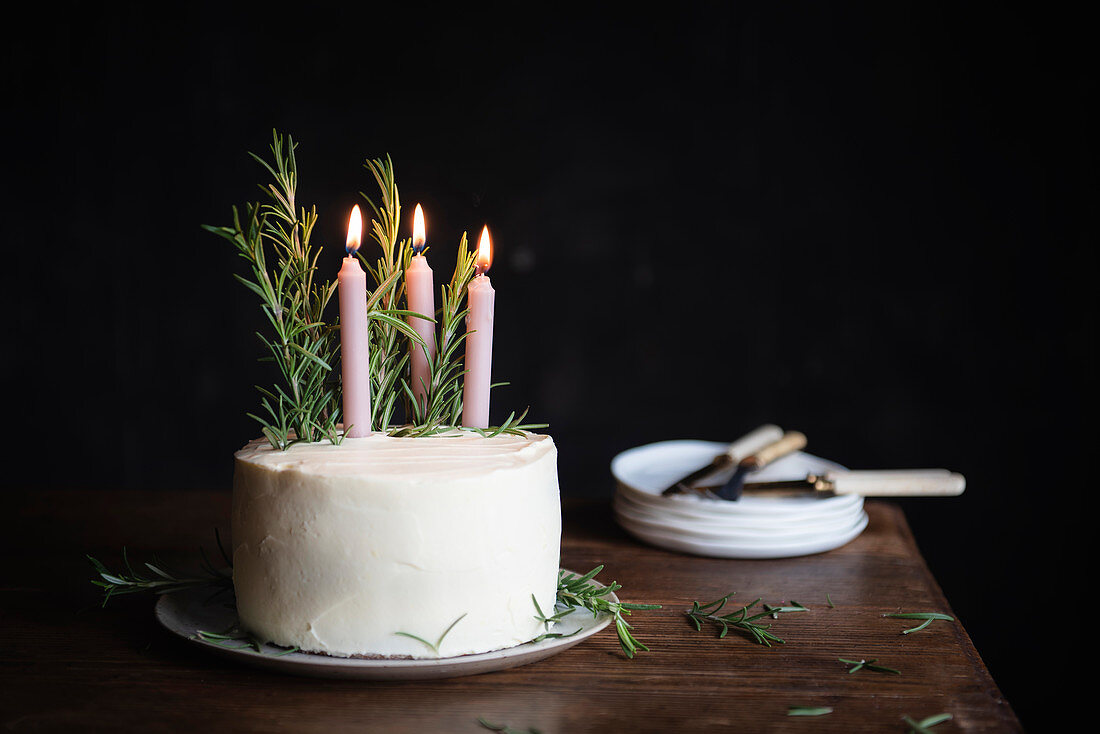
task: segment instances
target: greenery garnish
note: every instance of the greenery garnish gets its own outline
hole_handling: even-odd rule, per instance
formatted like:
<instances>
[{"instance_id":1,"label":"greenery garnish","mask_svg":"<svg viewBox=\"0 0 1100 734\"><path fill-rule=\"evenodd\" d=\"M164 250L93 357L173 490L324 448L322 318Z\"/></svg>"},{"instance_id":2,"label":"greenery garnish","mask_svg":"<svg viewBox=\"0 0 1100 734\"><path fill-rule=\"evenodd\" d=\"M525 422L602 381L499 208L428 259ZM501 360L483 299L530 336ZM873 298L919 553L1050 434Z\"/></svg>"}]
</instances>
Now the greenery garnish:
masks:
<instances>
[{"instance_id":1,"label":"greenery garnish","mask_svg":"<svg viewBox=\"0 0 1100 734\"><path fill-rule=\"evenodd\" d=\"M284 451L296 443L327 439L338 445L344 438L338 427L343 414L337 365L340 344L338 324L325 322L325 312L337 288L336 279L317 279L317 265L321 250L309 242L317 221L316 207L306 209L297 203L296 141L273 130L270 161L249 153L272 177L273 182L261 186L268 201L232 208L233 220L229 226L203 228L229 241L249 264L248 276L233 276L260 298L261 309L270 324L269 332L256 334L265 348L261 361L275 363L281 379L271 386L258 386L262 411L250 414L272 447ZM449 283L442 285L442 305L437 314L418 314L406 308L405 272L412 256L411 238L399 239L401 204L391 158L366 159L365 166L381 191L377 202L362 192L372 214L368 238L380 248L376 257L361 246L356 255L375 284L367 298L372 408L371 429L406 437L432 436L461 426L464 324L467 286L474 273L474 255L469 251L466 232L460 237L455 270ZM435 356L429 363L431 379L425 401L416 401L410 380L410 349L425 349L425 343L407 321L414 317L437 322ZM515 434L547 426L543 424L525 424L513 414L501 426L483 431L486 435Z\"/></svg>"},{"instance_id":2,"label":"greenery garnish","mask_svg":"<svg viewBox=\"0 0 1100 734\"><path fill-rule=\"evenodd\" d=\"M251 649L256 652L274 657L279 657L299 651L298 647L283 648L276 652L270 652L265 644L261 640L250 633L240 628L239 623L235 623L228 629L219 633L198 630L193 638L220 645L232 649ZM244 644L234 644L239 642Z\"/></svg>"},{"instance_id":3,"label":"greenery garnish","mask_svg":"<svg viewBox=\"0 0 1100 734\"><path fill-rule=\"evenodd\" d=\"M698 632L702 630L703 622L710 622L721 628L718 638L724 638L732 628L759 644L771 647L773 642L785 645L784 640L769 632L770 626L757 624L756 620L769 616L776 617L778 613L790 611L807 611L801 604L796 607L770 607L764 604L764 611L750 615L749 611L761 601L759 598L734 612L724 615L718 614L735 591L709 603L692 602L693 607L685 613Z\"/></svg>"},{"instance_id":4,"label":"greenery garnish","mask_svg":"<svg viewBox=\"0 0 1100 734\"><path fill-rule=\"evenodd\" d=\"M954 717L949 713L944 713L928 717L918 722L907 715L902 716L903 721L910 727L909 730L912 734L930 734L930 728L939 724L952 719Z\"/></svg>"},{"instance_id":5,"label":"greenery garnish","mask_svg":"<svg viewBox=\"0 0 1100 734\"><path fill-rule=\"evenodd\" d=\"M660 609L661 605L651 604L637 604L612 601L605 597L621 588L620 584L613 582L606 586L591 583L592 579L603 570L604 566L600 565L582 576L559 571L557 594L557 605L567 609L584 608L596 615L609 614L613 616L621 648L628 658L633 658L637 650L650 651L632 633L633 628L625 619L632 611Z\"/></svg>"},{"instance_id":6,"label":"greenery garnish","mask_svg":"<svg viewBox=\"0 0 1100 734\"><path fill-rule=\"evenodd\" d=\"M428 360L430 384L422 386L403 385L410 417L409 423L416 427L405 435L429 435L448 426L458 425L461 421L462 399L463 355L459 350L466 338L466 330L460 330L468 311L462 307L468 284L474 273L474 255L469 250L465 231L460 238L456 254L456 265L449 282L441 286L441 305L438 311L435 352ZM425 388L423 400L414 399L414 388L418 389ZM408 269L411 258L411 249L406 251L404 266Z\"/></svg>"},{"instance_id":7,"label":"greenery garnish","mask_svg":"<svg viewBox=\"0 0 1100 734\"><path fill-rule=\"evenodd\" d=\"M439 656L439 647L442 643L444 639L449 633L468 613L464 613L456 619L447 627L434 644L416 635L401 631L395 632L394 634L410 638L419 641L428 647Z\"/></svg>"},{"instance_id":8,"label":"greenery garnish","mask_svg":"<svg viewBox=\"0 0 1100 734\"><path fill-rule=\"evenodd\" d=\"M834 712L832 707L790 706L786 715L791 716L820 716Z\"/></svg>"},{"instance_id":9,"label":"greenery garnish","mask_svg":"<svg viewBox=\"0 0 1100 734\"><path fill-rule=\"evenodd\" d=\"M934 620L954 621L953 617L947 614L930 612L931 613L896 613L884 614L883 616L887 617L904 619L923 620L922 624L909 629L903 630L901 634L905 635L922 630L929 626Z\"/></svg>"},{"instance_id":10,"label":"greenery garnish","mask_svg":"<svg viewBox=\"0 0 1100 734\"><path fill-rule=\"evenodd\" d=\"M208 601L224 593L233 593L232 575L212 565L204 549L200 547L202 573L198 575L184 575L170 568L154 556L151 562L142 564L152 575L137 572L131 565L125 548L121 551L125 572L115 573L110 571L97 559L89 555L85 556L99 575L99 579L93 579L91 583L103 589L102 607L106 605L113 596L127 594L151 592L159 595L199 587L214 587ZM216 541L221 555L227 566L233 565L221 541L220 534L215 530Z\"/></svg>"},{"instance_id":11,"label":"greenery garnish","mask_svg":"<svg viewBox=\"0 0 1100 734\"><path fill-rule=\"evenodd\" d=\"M263 434L275 449L285 449L299 441L311 442L327 438L338 444L341 438L336 428L342 408L335 384L330 378L339 343L334 329L324 323L324 312L336 288L335 280L316 280L317 261L321 251L309 242L317 219L316 208L298 207L296 196L297 182L296 143L273 132L272 163L250 153L273 177L274 182L261 187L269 198L268 204L248 203L242 218L237 207L233 207L233 224L222 227L203 225L205 229L231 242L249 265L250 277L233 274L235 278L260 298L262 311L270 323L271 334L256 333L267 353L260 360L275 363L282 379L271 387L257 386L265 414L248 414L261 424ZM274 260L269 262L268 247Z\"/></svg>"},{"instance_id":12,"label":"greenery garnish","mask_svg":"<svg viewBox=\"0 0 1100 734\"><path fill-rule=\"evenodd\" d=\"M478 721L480 725L487 729L504 734L540 734L540 731L532 727L526 730L521 730L513 729L505 725L501 725L490 723L486 719L479 717Z\"/></svg>"},{"instance_id":13,"label":"greenery garnish","mask_svg":"<svg viewBox=\"0 0 1100 734\"><path fill-rule=\"evenodd\" d=\"M827 592L826 597L827 603L830 608L836 608L834 603L832 602L831 597Z\"/></svg>"},{"instance_id":14,"label":"greenery garnish","mask_svg":"<svg viewBox=\"0 0 1100 734\"><path fill-rule=\"evenodd\" d=\"M793 600L790 602L791 606L772 606L765 603L761 605L771 616L774 619L778 619L778 614L781 613L810 611L807 607Z\"/></svg>"},{"instance_id":15,"label":"greenery garnish","mask_svg":"<svg viewBox=\"0 0 1100 734\"><path fill-rule=\"evenodd\" d=\"M898 670L875 664L877 659L869 659L853 660L841 658L837 658L841 662L853 666L847 672L850 674L865 668L872 671L895 674L901 674Z\"/></svg>"}]
</instances>

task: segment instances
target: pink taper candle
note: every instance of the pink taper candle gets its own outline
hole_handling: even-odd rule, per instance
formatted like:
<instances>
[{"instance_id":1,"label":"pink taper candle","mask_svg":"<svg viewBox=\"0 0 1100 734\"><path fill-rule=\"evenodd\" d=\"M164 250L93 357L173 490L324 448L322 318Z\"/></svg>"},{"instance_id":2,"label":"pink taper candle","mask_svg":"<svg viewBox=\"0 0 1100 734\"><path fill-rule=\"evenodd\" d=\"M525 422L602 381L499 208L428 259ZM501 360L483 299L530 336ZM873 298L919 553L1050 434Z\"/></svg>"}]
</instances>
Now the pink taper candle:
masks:
<instances>
[{"instance_id":1,"label":"pink taper candle","mask_svg":"<svg viewBox=\"0 0 1100 734\"><path fill-rule=\"evenodd\" d=\"M361 243L363 223L359 208L357 204L352 211L349 223L347 242L347 254L338 275L342 377L343 421L348 437L362 437L371 434L371 410L366 275L355 254Z\"/></svg>"},{"instance_id":2,"label":"pink taper candle","mask_svg":"<svg viewBox=\"0 0 1100 734\"><path fill-rule=\"evenodd\" d=\"M462 421L464 426L488 429L495 292L486 273L491 265L491 244L487 225L481 235L476 257L475 275L468 287L467 337L465 343L465 364L467 371L464 380Z\"/></svg>"},{"instance_id":3,"label":"pink taper candle","mask_svg":"<svg viewBox=\"0 0 1100 734\"><path fill-rule=\"evenodd\" d=\"M417 203L414 214L413 241L414 254L405 275L409 310L434 318L435 308L433 273L425 258L421 253L425 246L426 239L423 212L421 205ZM427 389L431 384L431 373L429 367L429 360L435 357L435 322L409 315L408 320L410 326L425 342L427 349L414 343L411 348L411 388L418 402L422 404L426 397Z\"/></svg>"}]
</instances>

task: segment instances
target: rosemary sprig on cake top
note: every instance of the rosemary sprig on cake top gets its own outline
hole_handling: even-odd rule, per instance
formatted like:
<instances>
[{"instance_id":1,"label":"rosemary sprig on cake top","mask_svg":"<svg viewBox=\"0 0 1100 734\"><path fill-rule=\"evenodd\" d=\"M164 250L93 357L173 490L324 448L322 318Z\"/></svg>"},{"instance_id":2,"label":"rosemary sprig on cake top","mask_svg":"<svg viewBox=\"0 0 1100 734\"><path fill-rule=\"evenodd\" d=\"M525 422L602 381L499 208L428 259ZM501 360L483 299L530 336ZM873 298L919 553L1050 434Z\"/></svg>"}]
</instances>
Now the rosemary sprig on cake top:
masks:
<instances>
[{"instance_id":1,"label":"rosemary sprig on cake top","mask_svg":"<svg viewBox=\"0 0 1100 734\"><path fill-rule=\"evenodd\" d=\"M261 424L262 432L274 448L285 449L297 441L340 440L336 426L342 412L338 392L329 378L339 345L333 328L324 322L324 312L336 289L335 281L317 279L317 260L322 248L312 246L310 239L317 220L316 209L297 205L297 167L294 140L273 132L272 163L250 153L275 179L264 188L270 202L246 204L243 219L237 207L233 207L233 224L222 227L204 225L205 229L231 242L249 265L250 276L233 276L261 299L261 308L271 327L271 334L256 332L267 353L260 361L274 362L282 380L269 387L258 386L264 414L248 414ZM269 263L268 248L275 257Z\"/></svg>"},{"instance_id":2,"label":"rosemary sprig on cake top","mask_svg":"<svg viewBox=\"0 0 1100 734\"><path fill-rule=\"evenodd\" d=\"M339 322L325 315L337 287L336 280L317 277L321 248L310 243L318 218L316 208L298 204L297 142L273 130L270 160L250 153L272 178L260 187L269 200L232 208L232 225L203 227L233 244L248 266L247 274L233 276L257 296L270 329L255 334L264 346L262 361L275 364L280 380L258 389L262 411L247 414L260 424L262 433L274 449L284 450L299 442L342 441L342 394L337 367L340 353ZM467 288L476 269L465 231L460 238L452 279L441 287L442 305L434 314L420 314L408 309L405 276L412 254L411 238L399 238L401 204L392 161L388 156L364 162L380 192L377 202L363 192L371 213L370 238L379 248L375 253L356 252L374 285L367 295L371 410L371 429L400 437L431 436L462 428L465 330ZM408 323L411 317L437 322L435 349L429 361L430 379L421 402L415 399L410 372L410 351L426 344ZM513 413L501 426L477 429L485 435L514 434L542 428L547 424L525 423Z\"/></svg>"}]
</instances>

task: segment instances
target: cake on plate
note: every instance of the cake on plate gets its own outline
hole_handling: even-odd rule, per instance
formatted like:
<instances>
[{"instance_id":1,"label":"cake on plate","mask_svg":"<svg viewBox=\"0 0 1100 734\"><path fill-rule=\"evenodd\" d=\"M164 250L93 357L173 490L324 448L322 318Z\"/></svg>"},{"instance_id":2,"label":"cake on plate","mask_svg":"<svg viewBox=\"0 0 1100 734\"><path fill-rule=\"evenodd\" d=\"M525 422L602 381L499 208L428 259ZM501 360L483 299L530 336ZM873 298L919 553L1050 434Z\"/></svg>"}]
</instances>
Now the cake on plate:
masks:
<instances>
[{"instance_id":1,"label":"cake on plate","mask_svg":"<svg viewBox=\"0 0 1100 734\"><path fill-rule=\"evenodd\" d=\"M492 651L528 642L545 630L535 611L554 609L560 553L561 518L555 446L550 436L533 434L484 436L476 432L456 430L430 437L398 438L379 433L363 438L345 438L338 446L329 442L299 443L280 451L261 438L250 443L235 454L232 524L234 583L241 626L274 644L330 655L437 658Z\"/></svg>"}]
</instances>

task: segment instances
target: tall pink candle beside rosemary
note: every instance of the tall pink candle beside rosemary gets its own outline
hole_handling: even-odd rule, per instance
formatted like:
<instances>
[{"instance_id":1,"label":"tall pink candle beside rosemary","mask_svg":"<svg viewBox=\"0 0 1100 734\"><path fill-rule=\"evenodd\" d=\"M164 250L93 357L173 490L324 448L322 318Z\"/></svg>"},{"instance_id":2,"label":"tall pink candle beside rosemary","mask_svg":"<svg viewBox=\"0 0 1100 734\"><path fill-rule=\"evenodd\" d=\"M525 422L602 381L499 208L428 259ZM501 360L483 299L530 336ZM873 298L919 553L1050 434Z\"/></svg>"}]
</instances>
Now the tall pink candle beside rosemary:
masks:
<instances>
[{"instance_id":1,"label":"tall pink candle beside rosemary","mask_svg":"<svg viewBox=\"0 0 1100 734\"><path fill-rule=\"evenodd\" d=\"M471 279L468 288L468 297L467 335L465 343L465 365L467 372L464 379L462 424L467 427L488 428L489 422L490 389L495 292L486 273L491 265L491 244L487 227L482 232L476 256L475 277Z\"/></svg>"},{"instance_id":2,"label":"tall pink candle beside rosemary","mask_svg":"<svg viewBox=\"0 0 1100 734\"><path fill-rule=\"evenodd\" d=\"M434 318L435 307L433 273L422 252L426 243L425 227L422 207L417 203L414 214L413 245L414 254L405 273L408 304L408 310ZM408 324L424 340L426 347L413 343L411 347L411 388L417 401L424 403L432 377L428 362L435 357L435 325L433 321L409 315Z\"/></svg>"},{"instance_id":3,"label":"tall pink candle beside rosemary","mask_svg":"<svg viewBox=\"0 0 1100 734\"><path fill-rule=\"evenodd\" d=\"M370 370L366 275L356 256L362 237L362 216L357 204L353 209L349 223L347 242L347 255L338 274L338 295L339 299L343 411L343 423L347 428L345 435L352 438L368 436L371 432Z\"/></svg>"}]
</instances>

